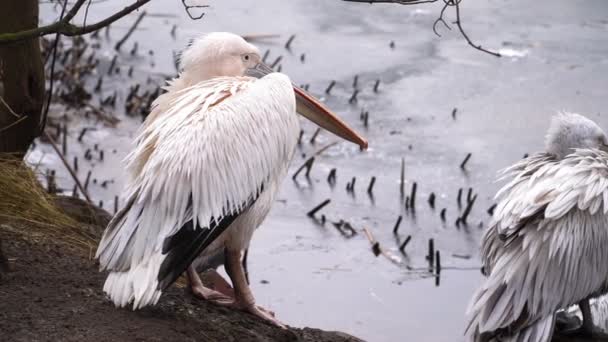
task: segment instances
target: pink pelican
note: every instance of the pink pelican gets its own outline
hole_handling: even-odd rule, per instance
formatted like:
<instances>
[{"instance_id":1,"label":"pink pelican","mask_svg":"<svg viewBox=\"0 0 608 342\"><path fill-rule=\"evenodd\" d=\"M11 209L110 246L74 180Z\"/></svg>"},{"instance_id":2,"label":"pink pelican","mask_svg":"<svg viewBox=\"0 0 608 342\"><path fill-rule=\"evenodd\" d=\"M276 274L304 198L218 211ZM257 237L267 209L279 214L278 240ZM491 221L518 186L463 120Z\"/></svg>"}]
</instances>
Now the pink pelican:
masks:
<instances>
[{"instance_id":1,"label":"pink pelican","mask_svg":"<svg viewBox=\"0 0 608 342\"><path fill-rule=\"evenodd\" d=\"M484 274L488 277L472 298L468 311L468 341L546 342L551 340L556 320L556 311L579 303L583 316L582 332L589 334L595 333L588 300L608 291L608 177L608 138L602 129L592 121L580 115L564 113L553 117L546 139L546 151L526 158L502 172L504 176L514 178L495 195L499 200L490 226L483 236L481 253Z\"/></svg>"},{"instance_id":2,"label":"pink pelican","mask_svg":"<svg viewBox=\"0 0 608 342\"><path fill-rule=\"evenodd\" d=\"M128 183L125 192L125 205L114 217L105 231L96 254L102 270L110 270L104 289L116 306L123 307L132 303L133 310L157 303L162 292L186 271L192 292L199 297L217 304L245 311L280 326L272 313L256 305L253 295L246 281L241 261L242 251L248 247L254 231L267 215L294 153L300 129L297 113L339 136L366 148L367 142L323 105L292 83L286 75L274 72L262 62L258 49L237 35L226 33L210 33L194 41L182 56L183 70L166 88L167 92L158 97L136 140L136 146L127 158ZM195 263L202 263L221 253L225 254L225 268L234 288L234 297L204 287L195 268Z\"/></svg>"}]
</instances>

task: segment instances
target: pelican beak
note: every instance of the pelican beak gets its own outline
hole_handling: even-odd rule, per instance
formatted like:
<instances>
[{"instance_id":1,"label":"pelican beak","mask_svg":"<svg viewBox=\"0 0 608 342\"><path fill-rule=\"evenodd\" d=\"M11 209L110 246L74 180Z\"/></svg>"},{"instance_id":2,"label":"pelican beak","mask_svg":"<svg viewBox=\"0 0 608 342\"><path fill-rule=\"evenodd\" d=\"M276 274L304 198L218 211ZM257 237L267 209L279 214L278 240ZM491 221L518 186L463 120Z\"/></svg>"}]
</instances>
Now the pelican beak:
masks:
<instances>
[{"instance_id":1,"label":"pelican beak","mask_svg":"<svg viewBox=\"0 0 608 342\"><path fill-rule=\"evenodd\" d=\"M341 119L320 102L300 88L294 85L293 87L296 97L296 111L317 125L327 130L344 139L359 145L361 149L367 149L368 145L368 141L350 127Z\"/></svg>"},{"instance_id":2,"label":"pelican beak","mask_svg":"<svg viewBox=\"0 0 608 342\"><path fill-rule=\"evenodd\" d=\"M319 101L297 86L293 85L296 101L296 111L317 125L327 130L344 139L359 145L361 149L367 149L368 145L367 140L360 135L350 127L341 119ZM260 78L274 71L265 64L260 62L255 67L247 69L245 73L246 76Z\"/></svg>"}]
</instances>

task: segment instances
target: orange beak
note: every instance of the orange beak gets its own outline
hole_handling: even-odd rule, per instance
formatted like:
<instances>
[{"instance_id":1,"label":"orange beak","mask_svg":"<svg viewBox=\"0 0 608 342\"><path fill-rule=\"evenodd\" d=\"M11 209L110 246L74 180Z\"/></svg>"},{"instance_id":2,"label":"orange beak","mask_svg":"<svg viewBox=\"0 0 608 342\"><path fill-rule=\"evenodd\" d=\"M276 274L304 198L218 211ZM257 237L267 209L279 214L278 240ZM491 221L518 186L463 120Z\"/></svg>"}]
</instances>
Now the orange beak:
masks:
<instances>
[{"instance_id":1,"label":"orange beak","mask_svg":"<svg viewBox=\"0 0 608 342\"><path fill-rule=\"evenodd\" d=\"M300 88L294 85L294 91L296 95L296 111L314 123L323 128L342 138L358 145L363 149L367 149L368 145L368 141L350 127L341 119L320 102Z\"/></svg>"},{"instance_id":2,"label":"orange beak","mask_svg":"<svg viewBox=\"0 0 608 342\"><path fill-rule=\"evenodd\" d=\"M360 135L324 105L313 97L297 86L293 85L296 101L296 111L314 123L323 128L344 139L359 145L363 150L369 146L367 140ZM270 67L260 62L254 67L247 70L246 75L253 77L260 78L270 73L274 72Z\"/></svg>"}]
</instances>

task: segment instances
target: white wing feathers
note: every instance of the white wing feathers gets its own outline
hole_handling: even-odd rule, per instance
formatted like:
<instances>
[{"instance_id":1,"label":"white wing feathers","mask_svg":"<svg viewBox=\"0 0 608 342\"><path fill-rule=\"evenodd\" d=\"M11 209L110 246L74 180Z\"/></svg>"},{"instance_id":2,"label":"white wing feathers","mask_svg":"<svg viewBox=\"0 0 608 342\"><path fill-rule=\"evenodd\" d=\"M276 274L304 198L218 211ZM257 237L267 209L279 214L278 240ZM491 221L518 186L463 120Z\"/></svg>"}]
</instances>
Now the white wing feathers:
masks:
<instances>
[{"instance_id":1,"label":"white wing feathers","mask_svg":"<svg viewBox=\"0 0 608 342\"><path fill-rule=\"evenodd\" d=\"M505 176L514 175L514 179L502 188L495 197L500 201L495 210L491 227L496 226L500 234L508 237L516 230L520 228L518 224L535 215L542 212L544 218L556 220L575 207L581 210L587 210L594 215L604 202L603 213L608 213L608 166L606 162L608 156L604 152L591 150L578 150L559 162L546 154L541 154L525 159L504 172Z\"/></svg>"},{"instance_id":2,"label":"white wing feathers","mask_svg":"<svg viewBox=\"0 0 608 342\"><path fill-rule=\"evenodd\" d=\"M604 247L608 242L608 221L605 215L608 211L608 154L597 150L578 150L560 161L546 154L539 154L523 160L503 172L504 177L513 176L512 180L500 190L497 196L498 202L491 225L482 238L482 260L484 264L484 271L488 278L473 298L468 310L469 324L467 330L472 341L487 341L493 335L502 335L505 341L548 341L551 335L546 333L553 323L553 315L555 311L573 304L595 293L605 286L608 272L608 253Z\"/></svg>"},{"instance_id":3,"label":"white wing feathers","mask_svg":"<svg viewBox=\"0 0 608 342\"><path fill-rule=\"evenodd\" d=\"M192 220L204 227L226 215L239 212L242 205L258 195L264 183L280 171L282 163L291 158L298 128L298 120L295 114L295 98L291 83L285 75L275 73L258 80L250 78L216 78L179 91L162 95L155 103L155 109L136 140L137 146L127 158L127 167L131 178L126 191L129 207L117 214L106 230L97 253L102 269L127 272L146 265L153 255L157 261L165 239L174 234L187 222Z\"/></svg>"}]
</instances>

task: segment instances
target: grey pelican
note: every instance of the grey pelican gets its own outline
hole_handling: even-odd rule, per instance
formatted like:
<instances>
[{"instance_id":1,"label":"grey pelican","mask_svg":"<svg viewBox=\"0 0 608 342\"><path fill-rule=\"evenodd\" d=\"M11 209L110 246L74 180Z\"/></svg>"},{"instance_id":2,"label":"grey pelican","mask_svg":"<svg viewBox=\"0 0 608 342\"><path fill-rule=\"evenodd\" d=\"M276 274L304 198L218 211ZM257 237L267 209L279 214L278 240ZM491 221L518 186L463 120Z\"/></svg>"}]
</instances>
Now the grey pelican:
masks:
<instances>
[{"instance_id":1,"label":"grey pelican","mask_svg":"<svg viewBox=\"0 0 608 342\"><path fill-rule=\"evenodd\" d=\"M481 252L484 273L487 277L472 299L468 309L467 341L505 341L540 342L551 341L556 319L556 311L578 303L583 314L582 330L586 333L594 333L588 300L608 291L608 171L608 137L596 123L578 114L562 113L553 117L546 138L546 151L526 158L503 171L503 177L513 177L497 194L498 203L488 230L483 234Z\"/></svg>"},{"instance_id":2,"label":"grey pelican","mask_svg":"<svg viewBox=\"0 0 608 342\"><path fill-rule=\"evenodd\" d=\"M96 254L102 270L110 270L103 289L117 307L124 307L132 303L133 310L157 303L162 292L183 273L187 273L193 293L208 301L248 312L272 323L282 326L272 313L256 305L253 295L246 281L240 260L243 250L248 248L253 233L268 213L294 153L300 128L296 112L337 135L366 149L367 142L323 105L292 83L286 75L274 72L262 62L258 49L237 35L219 32L205 35L194 41L182 54L183 71L166 88L167 92L158 97L135 142L135 147L126 160L129 177L124 196L125 203L106 228ZM224 253L226 271L234 286L234 298L203 286L193 264L209 264L218 253Z\"/></svg>"}]
</instances>

